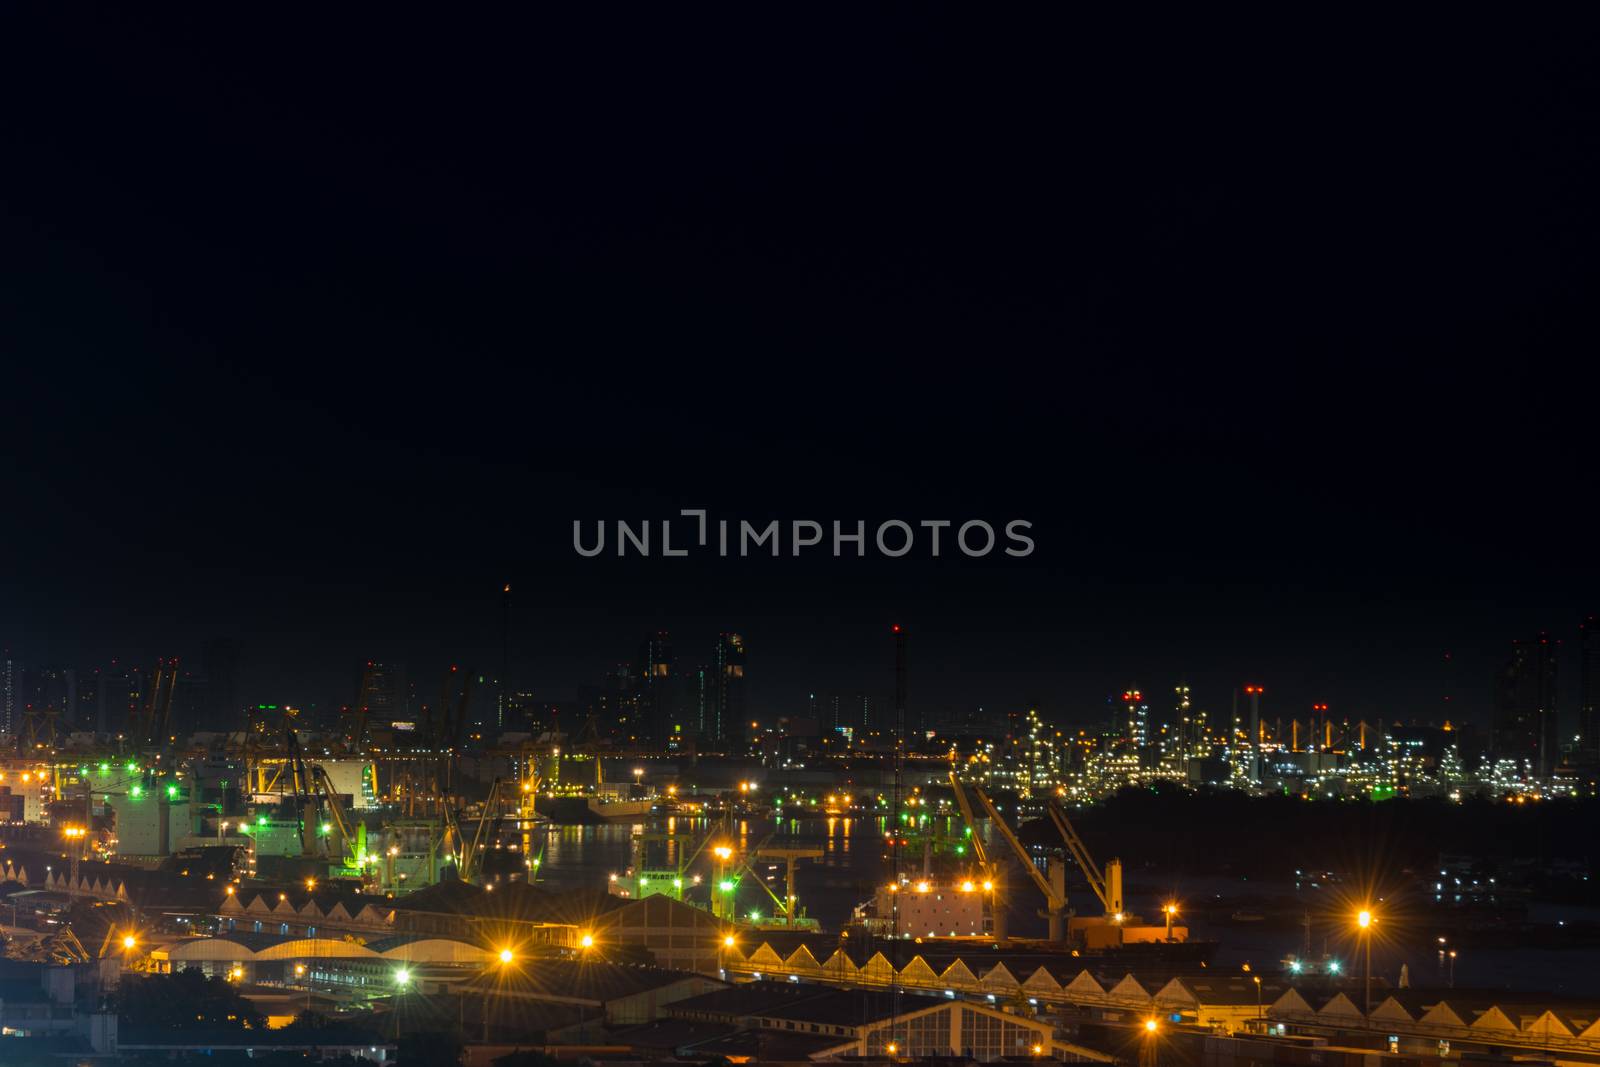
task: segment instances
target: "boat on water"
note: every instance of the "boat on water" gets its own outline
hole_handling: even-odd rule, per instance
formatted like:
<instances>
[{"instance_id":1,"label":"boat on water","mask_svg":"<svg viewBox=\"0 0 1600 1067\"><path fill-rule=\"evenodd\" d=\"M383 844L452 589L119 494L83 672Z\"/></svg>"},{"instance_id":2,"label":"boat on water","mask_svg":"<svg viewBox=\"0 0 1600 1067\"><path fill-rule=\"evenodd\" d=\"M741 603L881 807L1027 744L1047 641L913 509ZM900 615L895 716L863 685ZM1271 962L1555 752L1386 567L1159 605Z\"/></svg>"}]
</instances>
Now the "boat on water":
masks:
<instances>
[{"instance_id":1,"label":"boat on water","mask_svg":"<svg viewBox=\"0 0 1600 1067\"><path fill-rule=\"evenodd\" d=\"M656 808L657 800L652 797L638 798L585 794L541 797L539 801L539 813L553 824L590 824L616 822L633 822L650 816Z\"/></svg>"}]
</instances>

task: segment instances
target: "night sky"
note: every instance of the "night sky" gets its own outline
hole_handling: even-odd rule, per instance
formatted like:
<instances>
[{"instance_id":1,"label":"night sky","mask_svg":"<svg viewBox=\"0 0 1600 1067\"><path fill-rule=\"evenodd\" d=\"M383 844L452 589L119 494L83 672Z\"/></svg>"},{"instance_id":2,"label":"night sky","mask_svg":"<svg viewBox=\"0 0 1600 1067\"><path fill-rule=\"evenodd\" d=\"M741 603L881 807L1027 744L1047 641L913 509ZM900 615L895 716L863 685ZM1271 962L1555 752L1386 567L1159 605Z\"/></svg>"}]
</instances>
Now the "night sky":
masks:
<instances>
[{"instance_id":1,"label":"night sky","mask_svg":"<svg viewBox=\"0 0 1600 1067\"><path fill-rule=\"evenodd\" d=\"M1040 11L945 14L919 7L772 11L541 10L511 22L458 12L161 11L42 4L0 14L0 73L7 102L1 174L0 641L33 663L189 658L215 635L241 642L249 700L348 701L361 659L404 660L426 694L443 663L498 668L500 583L514 585L513 681L559 700L666 627L684 660L707 657L719 629L746 635L756 711L799 711L807 691L891 691L891 622L912 631L912 699L927 712L1034 701L1062 718L1089 719L1127 685L1161 695L1183 676L1214 711L1246 680L1267 685L1270 714L1287 716L1317 700L1354 715L1485 714L1493 671L1512 639L1546 627L1571 644L1581 615L1600 610L1596 417L1597 78L1590 27L1554 24L1044 21ZM572 520L670 518L683 506L735 520L1028 519L1038 548L1029 559L594 559L571 551ZM1575 705L1576 661L1563 663L1563 708Z\"/></svg>"}]
</instances>

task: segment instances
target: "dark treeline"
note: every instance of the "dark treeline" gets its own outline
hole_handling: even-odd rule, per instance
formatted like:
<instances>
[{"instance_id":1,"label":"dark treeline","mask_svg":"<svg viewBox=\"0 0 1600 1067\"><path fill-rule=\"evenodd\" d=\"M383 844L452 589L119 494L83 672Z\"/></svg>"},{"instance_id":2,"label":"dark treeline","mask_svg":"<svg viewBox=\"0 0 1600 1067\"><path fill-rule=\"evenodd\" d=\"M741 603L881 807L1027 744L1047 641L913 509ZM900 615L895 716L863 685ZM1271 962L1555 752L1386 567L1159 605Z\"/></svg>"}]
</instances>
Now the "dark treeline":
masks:
<instances>
[{"instance_id":1,"label":"dark treeline","mask_svg":"<svg viewBox=\"0 0 1600 1067\"><path fill-rule=\"evenodd\" d=\"M1514 866L1550 871L1578 864L1593 874L1600 801L1593 798L1515 803L1468 800L1462 803L1431 799L1355 800L1312 802L1289 796L1253 797L1233 791L1193 793L1175 788L1125 789L1099 805L1069 813L1096 858L1122 857L1130 876L1144 868L1180 875L1230 875L1283 878L1297 870L1330 870L1353 874L1426 872L1436 867L1441 855L1471 856L1484 871L1509 870ZM1043 820L1027 824L1021 832L1026 841L1047 844L1058 839Z\"/></svg>"}]
</instances>

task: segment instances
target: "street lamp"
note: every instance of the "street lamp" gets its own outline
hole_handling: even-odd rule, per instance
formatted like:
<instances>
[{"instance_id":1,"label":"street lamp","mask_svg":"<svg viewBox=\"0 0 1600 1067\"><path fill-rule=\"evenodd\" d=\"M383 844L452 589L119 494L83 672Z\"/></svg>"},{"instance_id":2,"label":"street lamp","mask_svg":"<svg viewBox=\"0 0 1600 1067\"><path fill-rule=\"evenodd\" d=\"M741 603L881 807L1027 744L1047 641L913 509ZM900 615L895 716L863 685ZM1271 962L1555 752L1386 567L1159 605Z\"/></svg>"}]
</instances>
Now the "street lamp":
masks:
<instances>
[{"instance_id":1,"label":"street lamp","mask_svg":"<svg viewBox=\"0 0 1600 1067\"><path fill-rule=\"evenodd\" d=\"M509 964L513 962L514 956L513 950L509 948L503 948L499 953L499 960L501 964Z\"/></svg>"},{"instance_id":2,"label":"street lamp","mask_svg":"<svg viewBox=\"0 0 1600 1067\"><path fill-rule=\"evenodd\" d=\"M1371 1004L1371 928L1374 918L1370 910L1364 907L1358 913L1356 919L1360 934L1364 942L1365 956L1364 991L1364 1011L1367 1025L1370 1026Z\"/></svg>"},{"instance_id":3,"label":"street lamp","mask_svg":"<svg viewBox=\"0 0 1600 1067\"><path fill-rule=\"evenodd\" d=\"M122 939L122 944L124 949L130 951L136 947L137 943L136 937L132 934L127 934Z\"/></svg>"},{"instance_id":4,"label":"street lamp","mask_svg":"<svg viewBox=\"0 0 1600 1067\"><path fill-rule=\"evenodd\" d=\"M1166 925L1165 940L1172 941L1172 922L1178 911L1176 904L1168 902L1163 909Z\"/></svg>"},{"instance_id":5,"label":"street lamp","mask_svg":"<svg viewBox=\"0 0 1600 1067\"><path fill-rule=\"evenodd\" d=\"M594 940L591 934L585 933L580 936L579 943L580 947L586 950L592 948L594 944Z\"/></svg>"},{"instance_id":6,"label":"street lamp","mask_svg":"<svg viewBox=\"0 0 1600 1067\"><path fill-rule=\"evenodd\" d=\"M1262 981L1259 975L1252 976L1256 990L1258 1002L1258 1022L1263 1016L1262 989Z\"/></svg>"},{"instance_id":7,"label":"street lamp","mask_svg":"<svg viewBox=\"0 0 1600 1067\"><path fill-rule=\"evenodd\" d=\"M1139 1050L1139 1067L1156 1067L1156 1048L1159 1025L1155 1017L1145 1019L1143 1026L1143 1032Z\"/></svg>"}]
</instances>

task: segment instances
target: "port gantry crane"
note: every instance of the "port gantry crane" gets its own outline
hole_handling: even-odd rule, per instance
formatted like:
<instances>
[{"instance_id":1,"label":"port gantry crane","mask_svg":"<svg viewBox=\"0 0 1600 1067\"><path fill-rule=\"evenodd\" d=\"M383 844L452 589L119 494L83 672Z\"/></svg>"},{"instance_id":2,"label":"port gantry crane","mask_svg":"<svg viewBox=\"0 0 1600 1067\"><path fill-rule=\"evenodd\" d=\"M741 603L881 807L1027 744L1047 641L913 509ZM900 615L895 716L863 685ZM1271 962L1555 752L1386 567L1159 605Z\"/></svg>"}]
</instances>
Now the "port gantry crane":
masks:
<instances>
[{"instance_id":1,"label":"port gantry crane","mask_svg":"<svg viewBox=\"0 0 1600 1067\"><path fill-rule=\"evenodd\" d=\"M175 657L169 660L158 659L148 698L135 707L130 737L137 745L163 749L168 743L172 701L178 674L179 661Z\"/></svg>"},{"instance_id":2,"label":"port gantry crane","mask_svg":"<svg viewBox=\"0 0 1600 1067\"><path fill-rule=\"evenodd\" d=\"M303 856L334 859L335 855L319 814L319 807L327 811L327 828L337 839L337 858L346 870L363 868L365 856L365 825L358 822L353 830L340 805L337 792L324 768L317 764L307 764L297 735L291 727L285 731L287 757L294 799L298 815Z\"/></svg>"},{"instance_id":3,"label":"port gantry crane","mask_svg":"<svg viewBox=\"0 0 1600 1067\"><path fill-rule=\"evenodd\" d=\"M1002 871L998 863L992 860L978 830L974 813L965 789L953 769L949 777L958 806L971 833L971 841L990 900L992 925L992 931L997 943L1004 945L1007 940Z\"/></svg>"},{"instance_id":4,"label":"port gantry crane","mask_svg":"<svg viewBox=\"0 0 1600 1067\"><path fill-rule=\"evenodd\" d=\"M1106 917L1111 921L1121 923L1125 914L1122 886L1121 860L1115 857L1108 861L1104 873L1097 865L1062 807L1053 799L1047 803L1047 815L1062 838L1069 852L1082 871L1091 890L1100 901Z\"/></svg>"},{"instance_id":5,"label":"port gantry crane","mask_svg":"<svg viewBox=\"0 0 1600 1067\"><path fill-rule=\"evenodd\" d=\"M1065 870L1063 862L1059 858L1051 857L1047 876L1038 867L988 796L980 788L972 787L973 794L1046 900L1047 908L1040 914L1048 920L1048 939L1053 942L1064 942L1067 937L1069 910L1065 890Z\"/></svg>"}]
</instances>

